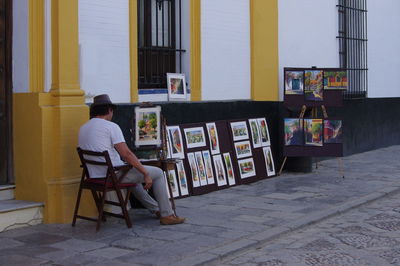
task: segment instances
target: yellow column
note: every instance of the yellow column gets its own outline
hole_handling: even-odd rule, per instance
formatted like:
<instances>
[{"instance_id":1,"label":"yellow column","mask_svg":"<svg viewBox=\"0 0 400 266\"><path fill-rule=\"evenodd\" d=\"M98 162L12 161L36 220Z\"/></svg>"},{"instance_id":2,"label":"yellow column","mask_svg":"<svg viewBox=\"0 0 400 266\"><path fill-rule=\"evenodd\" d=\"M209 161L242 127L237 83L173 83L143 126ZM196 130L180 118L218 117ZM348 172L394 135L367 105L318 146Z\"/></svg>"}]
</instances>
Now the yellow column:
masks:
<instances>
[{"instance_id":1,"label":"yellow column","mask_svg":"<svg viewBox=\"0 0 400 266\"><path fill-rule=\"evenodd\" d=\"M278 43L278 0L250 0L251 32L251 88L252 86L251 96L253 100L262 101L279 101L279 66Z\"/></svg>"},{"instance_id":2,"label":"yellow column","mask_svg":"<svg viewBox=\"0 0 400 266\"><path fill-rule=\"evenodd\" d=\"M190 69L191 99L193 101L200 101L202 97L201 94L201 4L200 0L190 0L190 43L191 41L190 50Z\"/></svg>"},{"instance_id":3,"label":"yellow column","mask_svg":"<svg viewBox=\"0 0 400 266\"><path fill-rule=\"evenodd\" d=\"M83 92L80 88L79 75L78 15L78 0L52 0L52 7L52 84L50 93L30 93L14 94L14 135L16 190L17 199L31 200L45 203L44 214L45 222L69 223L72 217L81 171L76 150L79 127L88 120L88 108L84 102ZM94 209L93 201L85 196L83 208L92 213ZM39 91L44 91L42 86Z\"/></svg>"},{"instance_id":4,"label":"yellow column","mask_svg":"<svg viewBox=\"0 0 400 266\"><path fill-rule=\"evenodd\" d=\"M29 90L32 92L42 92L44 87L44 28L44 0L29 0L28 4L29 16L29 71Z\"/></svg>"},{"instance_id":5,"label":"yellow column","mask_svg":"<svg viewBox=\"0 0 400 266\"><path fill-rule=\"evenodd\" d=\"M137 0L129 0L129 12L130 34L130 78L131 98L131 102L138 102L138 52L137 27L138 29L137 20Z\"/></svg>"}]
</instances>

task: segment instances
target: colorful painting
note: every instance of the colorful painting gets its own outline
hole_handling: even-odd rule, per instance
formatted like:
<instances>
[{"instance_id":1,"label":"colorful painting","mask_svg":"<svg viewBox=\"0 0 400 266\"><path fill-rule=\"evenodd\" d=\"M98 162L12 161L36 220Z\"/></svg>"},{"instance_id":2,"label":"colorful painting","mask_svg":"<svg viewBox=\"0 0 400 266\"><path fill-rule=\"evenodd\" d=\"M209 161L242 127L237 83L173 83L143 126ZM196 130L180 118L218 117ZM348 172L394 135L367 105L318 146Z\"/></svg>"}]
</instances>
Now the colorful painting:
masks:
<instances>
[{"instance_id":1,"label":"colorful painting","mask_svg":"<svg viewBox=\"0 0 400 266\"><path fill-rule=\"evenodd\" d=\"M252 138L253 147L256 148L261 147L261 135L258 124L257 119L249 119L250 128L251 132Z\"/></svg>"},{"instance_id":2,"label":"colorful painting","mask_svg":"<svg viewBox=\"0 0 400 266\"><path fill-rule=\"evenodd\" d=\"M322 146L323 144L323 120L321 119L304 119L305 137L305 145L316 146Z\"/></svg>"},{"instance_id":3,"label":"colorful painting","mask_svg":"<svg viewBox=\"0 0 400 266\"><path fill-rule=\"evenodd\" d=\"M171 188L172 195L174 198L179 197L178 183L177 182L175 170L169 170L168 173L168 180L171 187Z\"/></svg>"},{"instance_id":4,"label":"colorful painting","mask_svg":"<svg viewBox=\"0 0 400 266\"><path fill-rule=\"evenodd\" d=\"M170 153L172 158L178 158L182 159L184 158L184 154L182 137L180 128L177 126L169 126L167 127L168 137L167 141L168 140L170 144L171 150L170 148Z\"/></svg>"},{"instance_id":5,"label":"colorful painting","mask_svg":"<svg viewBox=\"0 0 400 266\"><path fill-rule=\"evenodd\" d=\"M242 121L240 122L234 122L230 123L231 128L233 137L234 142L235 141L248 139L249 137L246 121Z\"/></svg>"},{"instance_id":6,"label":"colorful painting","mask_svg":"<svg viewBox=\"0 0 400 266\"><path fill-rule=\"evenodd\" d=\"M264 147L263 150L263 152L265 160L267 172L267 176L274 176L275 174L275 168L272 154L271 149L270 147Z\"/></svg>"},{"instance_id":7,"label":"colorful painting","mask_svg":"<svg viewBox=\"0 0 400 266\"><path fill-rule=\"evenodd\" d=\"M261 141L262 146L270 146L270 139L268 126L267 122L265 118L261 118L257 119L257 120L260 133Z\"/></svg>"},{"instance_id":8,"label":"colorful painting","mask_svg":"<svg viewBox=\"0 0 400 266\"><path fill-rule=\"evenodd\" d=\"M187 179L185 170L184 165L182 160L178 160L176 164L176 167L178 175L178 181L182 197L183 196L185 196L189 194L188 189Z\"/></svg>"},{"instance_id":9,"label":"colorful painting","mask_svg":"<svg viewBox=\"0 0 400 266\"><path fill-rule=\"evenodd\" d=\"M305 73L305 99L308 101L323 101L323 71L321 70L306 70Z\"/></svg>"},{"instance_id":10,"label":"colorful painting","mask_svg":"<svg viewBox=\"0 0 400 266\"><path fill-rule=\"evenodd\" d=\"M195 127L193 128L186 128L185 127L184 132L186 139L187 147L188 149L193 148L206 146L204 130L203 127Z\"/></svg>"},{"instance_id":11,"label":"colorful painting","mask_svg":"<svg viewBox=\"0 0 400 266\"><path fill-rule=\"evenodd\" d=\"M198 171L197 166L197 164L195 158L194 153L189 153L187 154L190 168L192 176L193 187L199 187L200 185L200 180Z\"/></svg>"},{"instance_id":12,"label":"colorful painting","mask_svg":"<svg viewBox=\"0 0 400 266\"><path fill-rule=\"evenodd\" d=\"M228 182L228 183L230 186L235 185L235 178L234 171L231 158L230 153L224 153L223 156L227 172Z\"/></svg>"},{"instance_id":13,"label":"colorful painting","mask_svg":"<svg viewBox=\"0 0 400 266\"><path fill-rule=\"evenodd\" d=\"M202 154L202 152L196 152L195 155L196 162L200 180L200 185L202 186L207 185L207 181L206 170L203 159Z\"/></svg>"},{"instance_id":14,"label":"colorful painting","mask_svg":"<svg viewBox=\"0 0 400 266\"><path fill-rule=\"evenodd\" d=\"M325 71L324 74L324 89L327 90L346 90L348 86L348 82L347 73L346 71Z\"/></svg>"},{"instance_id":15,"label":"colorful painting","mask_svg":"<svg viewBox=\"0 0 400 266\"><path fill-rule=\"evenodd\" d=\"M304 72L302 71L285 71L285 94L288 95L299 95L303 94L304 87L303 84L303 80Z\"/></svg>"},{"instance_id":16,"label":"colorful painting","mask_svg":"<svg viewBox=\"0 0 400 266\"><path fill-rule=\"evenodd\" d=\"M242 158L252 156L252 154L251 145L249 141L241 141L243 142L238 142L234 143L236 154L237 158Z\"/></svg>"},{"instance_id":17,"label":"colorful painting","mask_svg":"<svg viewBox=\"0 0 400 266\"><path fill-rule=\"evenodd\" d=\"M212 166L210 151L206 150L201 152L203 153L203 156L206 172L208 185L209 184L213 184L215 183L214 178L214 174Z\"/></svg>"},{"instance_id":18,"label":"colorful painting","mask_svg":"<svg viewBox=\"0 0 400 266\"><path fill-rule=\"evenodd\" d=\"M248 159L238 160L239 170L241 178L242 179L243 179L256 175L256 172L253 158L246 158Z\"/></svg>"},{"instance_id":19,"label":"colorful painting","mask_svg":"<svg viewBox=\"0 0 400 266\"><path fill-rule=\"evenodd\" d=\"M219 141L218 136L216 125L215 123L207 123L206 125L208 133L209 139L210 144L211 154L216 154L220 153L219 145Z\"/></svg>"},{"instance_id":20,"label":"colorful painting","mask_svg":"<svg viewBox=\"0 0 400 266\"><path fill-rule=\"evenodd\" d=\"M148 108L144 108L136 107L135 110L135 146L150 145L161 145L160 128L160 118L161 106L156 107Z\"/></svg>"},{"instance_id":21,"label":"colorful painting","mask_svg":"<svg viewBox=\"0 0 400 266\"><path fill-rule=\"evenodd\" d=\"M340 120L324 120L324 143L342 143L342 121Z\"/></svg>"},{"instance_id":22,"label":"colorful painting","mask_svg":"<svg viewBox=\"0 0 400 266\"><path fill-rule=\"evenodd\" d=\"M302 124L302 120L297 118L285 118L284 121L284 144L287 146L299 145L303 145L304 141L303 129Z\"/></svg>"},{"instance_id":23,"label":"colorful painting","mask_svg":"<svg viewBox=\"0 0 400 266\"><path fill-rule=\"evenodd\" d=\"M185 76L184 74L176 73L167 73L168 98L171 100L176 99L186 99L186 85Z\"/></svg>"},{"instance_id":24,"label":"colorful painting","mask_svg":"<svg viewBox=\"0 0 400 266\"><path fill-rule=\"evenodd\" d=\"M215 168L217 183L218 186L222 186L227 185L226 175L225 170L223 164L221 155L214 155L213 158Z\"/></svg>"}]
</instances>

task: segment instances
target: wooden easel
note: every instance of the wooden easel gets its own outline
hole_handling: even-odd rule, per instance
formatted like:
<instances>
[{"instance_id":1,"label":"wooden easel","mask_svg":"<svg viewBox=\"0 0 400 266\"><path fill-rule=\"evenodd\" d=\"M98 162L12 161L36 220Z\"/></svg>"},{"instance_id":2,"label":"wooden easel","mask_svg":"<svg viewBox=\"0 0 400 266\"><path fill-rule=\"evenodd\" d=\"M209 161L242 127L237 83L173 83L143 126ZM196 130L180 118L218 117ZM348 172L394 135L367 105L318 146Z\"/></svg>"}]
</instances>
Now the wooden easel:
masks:
<instances>
[{"instance_id":1,"label":"wooden easel","mask_svg":"<svg viewBox=\"0 0 400 266\"><path fill-rule=\"evenodd\" d=\"M344 178L343 162L341 157L337 157L337 158L339 165L339 169L340 175ZM304 119L304 115L307 109L306 105L303 105L299 116L299 119ZM287 160L287 156L285 156L282 164L279 171L278 176L281 175L282 172ZM324 119L328 119L326 108L324 105L321 105L322 112L324 117ZM312 118L316 118L317 116L317 107L313 107L311 111ZM318 169L318 162L316 162L316 169Z\"/></svg>"},{"instance_id":2,"label":"wooden easel","mask_svg":"<svg viewBox=\"0 0 400 266\"><path fill-rule=\"evenodd\" d=\"M158 167L164 171L168 175L168 170L175 170L176 160L174 159L170 159L166 158L167 150L167 138L166 121L164 117L160 113L160 121L161 145L157 146L158 145L153 145L141 146L141 148L135 148L135 151L149 151L154 150L157 154L158 158L153 160L141 161L142 164L152 166ZM177 215L176 208L172 191L172 188L168 177L166 178L168 187L169 197L174 214ZM145 102L139 105L140 108L148 108L155 107L154 103ZM135 123L132 124L135 125Z\"/></svg>"}]
</instances>

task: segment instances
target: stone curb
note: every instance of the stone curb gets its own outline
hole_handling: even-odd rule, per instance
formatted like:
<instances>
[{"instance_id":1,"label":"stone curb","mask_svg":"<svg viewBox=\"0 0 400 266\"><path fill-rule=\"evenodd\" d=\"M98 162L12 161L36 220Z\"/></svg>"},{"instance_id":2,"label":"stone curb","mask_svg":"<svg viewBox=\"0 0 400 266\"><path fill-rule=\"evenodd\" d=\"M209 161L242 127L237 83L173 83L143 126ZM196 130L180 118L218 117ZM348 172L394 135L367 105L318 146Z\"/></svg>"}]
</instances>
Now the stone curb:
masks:
<instances>
[{"instance_id":1,"label":"stone curb","mask_svg":"<svg viewBox=\"0 0 400 266\"><path fill-rule=\"evenodd\" d=\"M326 210L316 212L298 220L281 225L262 232L256 233L231 242L227 245L220 246L197 254L195 255L177 262L176 265L216 265L229 255L238 254L248 250L256 248L268 242L291 232L319 222L326 219L339 215L377 200L390 195L400 193L400 185L397 183L369 194L344 203L338 206L330 208Z\"/></svg>"}]
</instances>

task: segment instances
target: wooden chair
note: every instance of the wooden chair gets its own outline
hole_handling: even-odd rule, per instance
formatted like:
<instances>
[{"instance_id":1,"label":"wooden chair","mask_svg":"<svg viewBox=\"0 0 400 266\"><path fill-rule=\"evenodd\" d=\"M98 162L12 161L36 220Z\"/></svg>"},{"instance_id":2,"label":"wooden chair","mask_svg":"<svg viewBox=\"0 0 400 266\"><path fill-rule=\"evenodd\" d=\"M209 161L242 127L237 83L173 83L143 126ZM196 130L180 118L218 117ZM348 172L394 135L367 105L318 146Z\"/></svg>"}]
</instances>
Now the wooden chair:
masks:
<instances>
[{"instance_id":1,"label":"wooden chair","mask_svg":"<svg viewBox=\"0 0 400 266\"><path fill-rule=\"evenodd\" d=\"M99 231L101 222L106 220L105 215L111 216L124 219L128 228L132 228L132 224L126 208L130 195L130 190L128 189L137 185L133 183L120 183L132 166L128 165L118 166L117 167L113 166L109 156L108 151L98 152L90 151L77 148L77 149L83 170L76 203L72 225L75 226L76 220L78 218L97 222L96 231ZM82 192L83 189L87 189L91 191L98 210L98 217L97 219L80 215L78 213ZM88 165L105 166L107 169L105 178L91 178L88 169ZM118 206L122 209L122 214L117 214L110 212L104 210L104 204L109 204L114 206ZM107 200L106 199L107 192L116 191L118 202ZM125 199L123 199L121 189L127 189L128 193Z\"/></svg>"}]
</instances>

